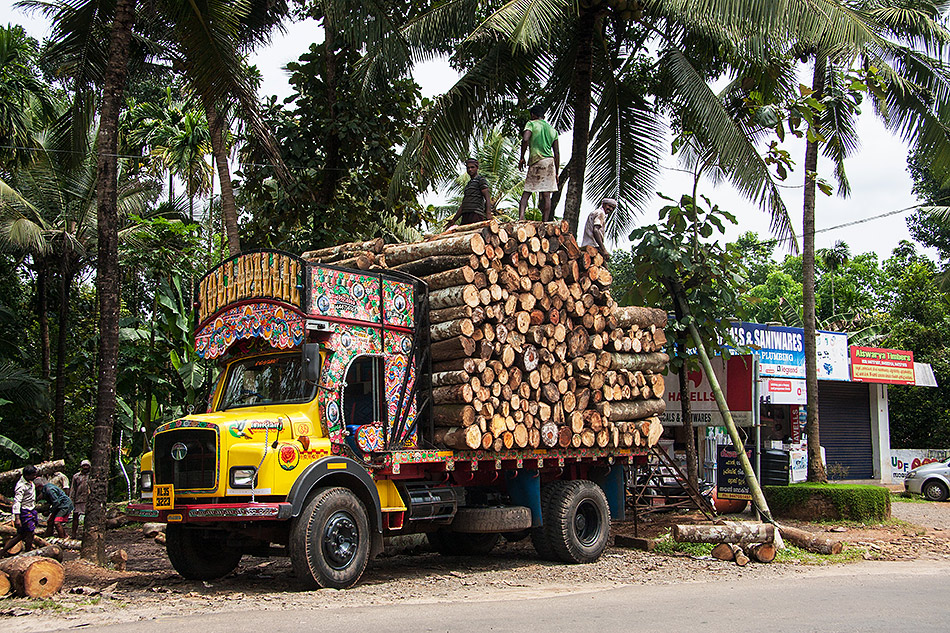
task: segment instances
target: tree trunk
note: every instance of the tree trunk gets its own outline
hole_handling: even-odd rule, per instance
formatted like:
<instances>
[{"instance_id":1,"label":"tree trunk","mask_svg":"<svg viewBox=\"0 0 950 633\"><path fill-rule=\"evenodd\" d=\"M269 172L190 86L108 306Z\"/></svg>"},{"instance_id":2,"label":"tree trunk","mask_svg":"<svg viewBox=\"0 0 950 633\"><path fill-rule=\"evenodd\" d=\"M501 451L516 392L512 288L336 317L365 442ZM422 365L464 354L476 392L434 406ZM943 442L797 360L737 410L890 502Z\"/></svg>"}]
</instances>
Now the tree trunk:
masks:
<instances>
[{"instance_id":1,"label":"tree trunk","mask_svg":"<svg viewBox=\"0 0 950 633\"><path fill-rule=\"evenodd\" d=\"M804 350L806 370L806 423L808 462L807 480L811 482L827 482L827 476L821 456L818 411L818 390L816 344L815 256L815 212L818 153L818 141L807 140L804 165L805 177L803 200L803 298ZM813 81L814 98L820 100L824 88L827 59L824 55L817 55L815 62Z\"/></svg>"},{"instance_id":2,"label":"tree trunk","mask_svg":"<svg viewBox=\"0 0 950 633\"><path fill-rule=\"evenodd\" d=\"M16 594L23 597L36 598L46 598L59 591L63 584L65 574L62 564L50 558L36 557L18 557L0 560L0 571L7 574Z\"/></svg>"},{"instance_id":3,"label":"tree trunk","mask_svg":"<svg viewBox=\"0 0 950 633\"><path fill-rule=\"evenodd\" d=\"M675 542L707 543L724 543L743 544L768 542L772 541L775 529L773 525L760 523L727 521L720 525L698 524L680 524L674 525L672 534Z\"/></svg>"},{"instance_id":4,"label":"tree trunk","mask_svg":"<svg viewBox=\"0 0 950 633\"><path fill-rule=\"evenodd\" d=\"M41 378L48 383L51 375L51 349L49 328L47 287L49 272L48 259L34 256L34 267L37 275L36 282L36 310L40 332L41 358ZM54 430L50 428L46 438L44 454L47 458L52 457L54 442ZM48 411L44 415L47 424L49 424Z\"/></svg>"},{"instance_id":5,"label":"tree trunk","mask_svg":"<svg viewBox=\"0 0 950 633\"><path fill-rule=\"evenodd\" d=\"M55 379L53 438L53 459L61 459L65 458L65 443L64 439L65 417L65 386L66 380L65 371L68 331L69 306L71 286L74 274L73 258L68 250L60 255L60 269L59 290L60 304L58 312L57 359ZM68 247L64 241L64 250Z\"/></svg>"},{"instance_id":6,"label":"tree trunk","mask_svg":"<svg viewBox=\"0 0 950 633\"><path fill-rule=\"evenodd\" d=\"M315 206L312 221L312 239L315 245L322 228L325 213L329 213L342 172L342 164L340 155L341 141L338 134L330 132L325 139L324 148L325 156L322 180L315 193ZM335 25L330 24L329 18L324 19L324 56L325 66L324 79L328 109L331 118L335 116L337 100L336 94L338 81L338 62L336 48L336 32Z\"/></svg>"},{"instance_id":7,"label":"tree trunk","mask_svg":"<svg viewBox=\"0 0 950 633\"><path fill-rule=\"evenodd\" d=\"M804 530L787 526L781 526L780 530L783 537L796 546L811 552L827 555L832 555L839 554L843 548L841 541L834 541L821 535Z\"/></svg>"},{"instance_id":8,"label":"tree trunk","mask_svg":"<svg viewBox=\"0 0 950 633\"><path fill-rule=\"evenodd\" d=\"M96 279L99 308L99 341L97 397L91 457L92 469L90 478L81 557L102 565L106 563L104 525L112 449L113 418L116 405L116 383L120 297L120 274L118 258L117 163L118 122L123 99L134 16L135 0L116 0L114 21L110 29L109 55L102 95L98 144L97 175L98 266Z\"/></svg>"},{"instance_id":9,"label":"tree trunk","mask_svg":"<svg viewBox=\"0 0 950 633\"><path fill-rule=\"evenodd\" d=\"M206 99L204 105L211 138L212 150L218 173L221 191L221 209L228 242L229 255L233 257L239 254L241 250L237 211L228 163L228 153L223 134L223 117L219 115L216 104Z\"/></svg>"},{"instance_id":10,"label":"tree trunk","mask_svg":"<svg viewBox=\"0 0 950 633\"><path fill-rule=\"evenodd\" d=\"M681 404L681 414L686 440L687 477L692 486L698 489L698 468L696 435L694 427L692 426L691 413L690 395L687 377L687 368L684 364L678 373ZM679 354L685 351L682 343L677 343L677 350Z\"/></svg>"},{"instance_id":11,"label":"tree trunk","mask_svg":"<svg viewBox=\"0 0 950 633\"><path fill-rule=\"evenodd\" d=\"M568 222L570 233L576 236L578 230L580 209L582 201L589 142L590 112L591 108L592 56L593 36L598 13L593 9L582 9L576 27L578 46L572 82L572 90L574 97L574 110L571 169L565 199L564 220Z\"/></svg>"}]
</instances>

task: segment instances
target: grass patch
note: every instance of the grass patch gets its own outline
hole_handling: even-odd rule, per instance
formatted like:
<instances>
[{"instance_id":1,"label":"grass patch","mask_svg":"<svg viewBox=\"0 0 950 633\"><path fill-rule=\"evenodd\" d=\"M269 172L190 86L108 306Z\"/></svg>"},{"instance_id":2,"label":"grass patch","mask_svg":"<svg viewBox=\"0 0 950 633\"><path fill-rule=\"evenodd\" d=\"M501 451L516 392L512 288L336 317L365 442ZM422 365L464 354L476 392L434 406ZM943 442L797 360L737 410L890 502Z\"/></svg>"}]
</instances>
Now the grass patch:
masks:
<instances>
[{"instance_id":1,"label":"grass patch","mask_svg":"<svg viewBox=\"0 0 950 633\"><path fill-rule=\"evenodd\" d=\"M787 543L784 548L776 553L775 562L811 565L827 565L843 563L851 563L863 560L867 548L859 548L845 547L840 554L828 555L816 554Z\"/></svg>"},{"instance_id":2,"label":"grass patch","mask_svg":"<svg viewBox=\"0 0 950 633\"><path fill-rule=\"evenodd\" d=\"M674 541L671 534L668 532L655 540L655 552L667 555L710 556L712 550L715 545L706 543L686 543Z\"/></svg>"},{"instance_id":3,"label":"grass patch","mask_svg":"<svg viewBox=\"0 0 950 633\"><path fill-rule=\"evenodd\" d=\"M774 562L790 564L819 565L827 565L843 563L851 563L863 560L868 549L860 547L847 547L838 555L824 555L812 553L785 542L785 548L777 552ZM700 543L683 543L674 541L669 532L656 539L655 552L666 555L675 556L709 557L716 544Z\"/></svg>"},{"instance_id":4,"label":"grass patch","mask_svg":"<svg viewBox=\"0 0 950 633\"><path fill-rule=\"evenodd\" d=\"M793 518L809 521L822 520L850 520L864 523L871 522L884 522L890 515L891 492L885 488L867 485L802 483L788 486L763 486L763 491L774 516Z\"/></svg>"},{"instance_id":5,"label":"grass patch","mask_svg":"<svg viewBox=\"0 0 950 633\"><path fill-rule=\"evenodd\" d=\"M934 502L925 499L921 496L910 493L901 493L891 492L891 503L916 503L929 504Z\"/></svg>"},{"instance_id":6,"label":"grass patch","mask_svg":"<svg viewBox=\"0 0 950 633\"><path fill-rule=\"evenodd\" d=\"M42 598L27 601L22 607L27 609L36 610L47 610L60 612L68 610L71 608L50 598Z\"/></svg>"}]
</instances>

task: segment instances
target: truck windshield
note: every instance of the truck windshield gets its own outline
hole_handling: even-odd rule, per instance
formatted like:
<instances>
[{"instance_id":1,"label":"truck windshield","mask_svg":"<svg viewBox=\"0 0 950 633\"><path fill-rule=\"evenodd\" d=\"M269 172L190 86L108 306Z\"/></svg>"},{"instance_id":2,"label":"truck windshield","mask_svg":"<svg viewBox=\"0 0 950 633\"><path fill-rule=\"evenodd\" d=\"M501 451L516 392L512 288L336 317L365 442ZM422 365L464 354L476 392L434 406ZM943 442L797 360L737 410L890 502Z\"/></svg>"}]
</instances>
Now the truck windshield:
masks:
<instances>
[{"instance_id":1,"label":"truck windshield","mask_svg":"<svg viewBox=\"0 0 950 633\"><path fill-rule=\"evenodd\" d=\"M304 384L301 371L301 356L294 354L285 354L280 356L259 357L237 362L230 366L222 396L220 410L253 405L286 403L306 401L312 397L315 386Z\"/></svg>"}]
</instances>

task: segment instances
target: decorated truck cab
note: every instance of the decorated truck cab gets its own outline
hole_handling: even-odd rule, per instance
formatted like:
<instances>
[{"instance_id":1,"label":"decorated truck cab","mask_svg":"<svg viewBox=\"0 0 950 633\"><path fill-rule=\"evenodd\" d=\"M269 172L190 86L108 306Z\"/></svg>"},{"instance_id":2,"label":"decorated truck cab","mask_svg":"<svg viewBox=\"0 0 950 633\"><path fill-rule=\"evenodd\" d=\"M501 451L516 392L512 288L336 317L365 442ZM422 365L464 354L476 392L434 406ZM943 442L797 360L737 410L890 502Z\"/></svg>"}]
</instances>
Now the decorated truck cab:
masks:
<instances>
[{"instance_id":1,"label":"decorated truck cab","mask_svg":"<svg viewBox=\"0 0 950 633\"><path fill-rule=\"evenodd\" d=\"M360 271L313 263L283 252L260 251L238 255L209 272L199 283L195 343L199 356L219 363L221 371L204 413L194 413L158 426L141 464L141 501L130 505L127 514L139 520L166 523L166 548L171 563L184 578L213 579L234 571L243 555L289 556L297 577L310 586L345 588L356 584L371 558L383 550L385 537L425 532L431 544L444 554L477 554L489 551L502 538L529 537L542 557L571 563L597 560L607 545L610 517L623 518L627 464L645 450L632 447L529 448L498 451L445 449L435 445L428 289L422 280L393 270Z\"/></svg>"}]
</instances>

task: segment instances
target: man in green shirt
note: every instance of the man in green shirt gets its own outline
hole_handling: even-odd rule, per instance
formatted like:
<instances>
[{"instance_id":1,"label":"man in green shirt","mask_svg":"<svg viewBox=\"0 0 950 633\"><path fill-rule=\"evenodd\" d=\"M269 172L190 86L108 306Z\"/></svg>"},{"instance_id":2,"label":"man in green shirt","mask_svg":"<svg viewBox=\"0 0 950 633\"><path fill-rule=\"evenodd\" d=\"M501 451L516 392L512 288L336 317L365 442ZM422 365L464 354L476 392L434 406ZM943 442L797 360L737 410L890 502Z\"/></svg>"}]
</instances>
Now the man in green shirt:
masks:
<instances>
[{"instance_id":1,"label":"man in green shirt","mask_svg":"<svg viewBox=\"0 0 950 633\"><path fill-rule=\"evenodd\" d=\"M551 221L553 214L551 207L551 194L557 190L557 170L560 164L559 150L556 130L542 118L546 112L542 106L536 105L530 109L531 118L527 123L523 132L519 169L525 169L525 151L530 148L527 164L528 167L524 189L519 208L519 218L524 221L527 205L532 192L540 193L540 207L543 221Z\"/></svg>"}]
</instances>

